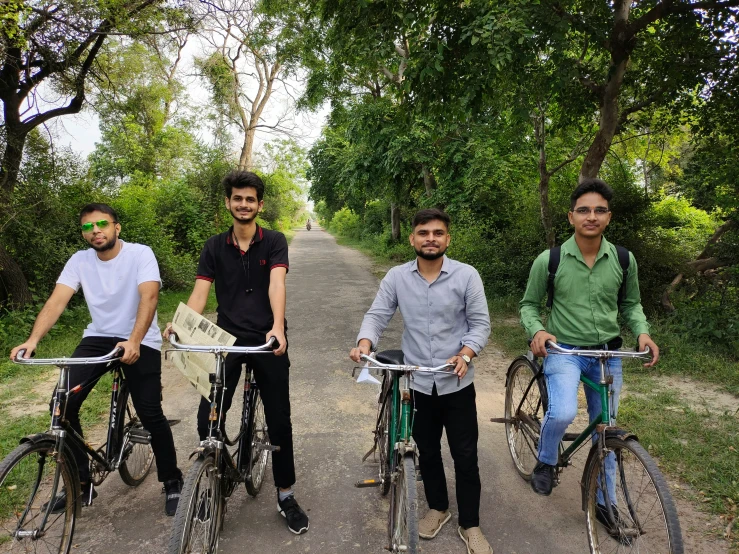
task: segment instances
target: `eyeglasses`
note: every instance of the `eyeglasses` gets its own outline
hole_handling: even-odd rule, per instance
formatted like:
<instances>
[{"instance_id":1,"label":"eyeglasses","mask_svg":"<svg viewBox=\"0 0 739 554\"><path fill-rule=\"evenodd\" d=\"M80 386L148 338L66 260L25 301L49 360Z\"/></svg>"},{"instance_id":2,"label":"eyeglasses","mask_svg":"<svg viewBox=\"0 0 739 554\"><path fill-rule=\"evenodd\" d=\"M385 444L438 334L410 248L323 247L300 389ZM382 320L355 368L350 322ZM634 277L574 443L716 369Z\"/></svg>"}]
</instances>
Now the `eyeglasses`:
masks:
<instances>
[{"instance_id":1,"label":"eyeglasses","mask_svg":"<svg viewBox=\"0 0 739 554\"><path fill-rule=\"evenodd\" d=\"M600 216L607 214L610 210L605 207L596 207L592 209L587 207L579 207L572 211L579 215L590 215L591 211L595 213L595 215Z\"/></svg>"},{"instance_id":2,"label":"eyeglasses","mask_svg":"<svg viewBox=\"0 0 739 554\"><path fill-rule=\"evenodd\" d=\"M116 222L112 222L104 219L95 222L91 222L85 223L80 225L80 228L83 233L91 233L96 225L100 230L107 228L110 224L114 224Z\"/></svg>"}]
</instances>

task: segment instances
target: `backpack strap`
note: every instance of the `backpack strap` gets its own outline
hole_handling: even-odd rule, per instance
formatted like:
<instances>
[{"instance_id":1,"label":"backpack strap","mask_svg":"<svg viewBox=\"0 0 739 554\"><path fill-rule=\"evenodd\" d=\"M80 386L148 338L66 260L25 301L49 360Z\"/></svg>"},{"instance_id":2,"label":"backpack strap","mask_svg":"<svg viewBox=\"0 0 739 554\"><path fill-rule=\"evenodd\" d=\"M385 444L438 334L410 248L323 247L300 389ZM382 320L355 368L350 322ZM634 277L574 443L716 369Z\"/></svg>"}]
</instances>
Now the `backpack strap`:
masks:
<instances>
[{"instance_id":1,"label":"backpack strap","mask_svg":"<svg viewBox=\"0 0 739 554\"><path fill-rule=\"evenodd\" d=\"M621 306L624 295L626 281L627 279L630 262L629 250L621 246L616 245L619 263L622 269L622 281L618 293L618 298L617 303L619 311L620 311Z\"/></svg>"},{"instance_id":2,"label":"backpack strap","mask_svg":"<svg viewBox=\"0 0 739 554\"><path fill-rule=\"evenodd\" d=\"M560 262L561 252L561 244L560 246L556 246L550 249L549 254L547 289L548 296L547 297L546 307L551 308L553 303L554 291L554 282L557 270Z\"/></svg>"}]
</instances>

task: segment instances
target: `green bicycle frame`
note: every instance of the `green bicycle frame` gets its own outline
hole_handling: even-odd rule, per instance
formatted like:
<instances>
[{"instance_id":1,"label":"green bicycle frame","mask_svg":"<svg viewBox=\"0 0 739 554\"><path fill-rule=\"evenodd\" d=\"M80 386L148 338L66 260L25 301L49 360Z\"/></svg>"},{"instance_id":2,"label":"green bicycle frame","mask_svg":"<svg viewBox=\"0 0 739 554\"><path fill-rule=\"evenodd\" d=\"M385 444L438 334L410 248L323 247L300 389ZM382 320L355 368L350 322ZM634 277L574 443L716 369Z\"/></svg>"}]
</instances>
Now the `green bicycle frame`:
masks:
<instances>
[{"instance_id":1,"label":"green bicycle frame","mask_svg":"<svg viewBox=\"0 0 739 554\"><path fill-rule=\"evenodd\" d=\"M391 450L395 450L395 445L399 442L407 442L411 440L412 424L412 418L410 401L409 380L407 373L402 375L403 385L401 389L400 375L393 374L392 392L391 417L389 433Z\"/></svg>"},{"instance_id":2,"label":"green bicycle frame","mask_svg":"<svg viewBox=\"0 0 739 554\"><path fill-rule=\"evenodd\" d=\"M600 359L601 371L601 383L597 383L589 379L583 375L580 376L580 381L587 387L599 394L601 401L601 413L600 417L593 420L561 454L559 463L564 464L574 453L582 443L591 437L597 426L603 424L611 426L616 422L611 422L611 393L610 386L612 379L607 379L605 373L605 361Z\"/></svg>"}]
</instances>

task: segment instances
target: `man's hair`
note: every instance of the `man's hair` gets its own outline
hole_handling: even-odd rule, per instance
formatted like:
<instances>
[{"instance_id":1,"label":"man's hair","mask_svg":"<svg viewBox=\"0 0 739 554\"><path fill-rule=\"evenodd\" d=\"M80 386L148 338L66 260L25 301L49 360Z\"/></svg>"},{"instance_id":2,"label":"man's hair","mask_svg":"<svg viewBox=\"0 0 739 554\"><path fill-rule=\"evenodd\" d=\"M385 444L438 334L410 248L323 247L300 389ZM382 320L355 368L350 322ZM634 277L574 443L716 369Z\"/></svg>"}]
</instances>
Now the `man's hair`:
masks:
<instances>
[{"instance_id":1,"label":"man's hair","mask_svg":"<svg viewBox=\"0 0 739 554\"><path fill-rule=\"evenodd\" d=\"M102 203L91 203L84 206L81 210L79 216L80 224L82 219L86 215L96 211L104 213L110 215L114 223L118 223L118 218L117 214L114 209L110 206L106 204Z\"/></svg>"},{"instance_id":2,"label":"man's hair","mask_svg":"<svg viewBox=\"0 0 739 554\"><path fill-rule=\"evenodd\" d=\"M255 189L257 194L257 200L262 201L264 194L264 184L261 178L256 174L252 172L241 170L231 170L224 178L222 182L227 199L231 197L233 188L240 189L250 187Z\"/></svg>"},{"instance_id":3,"label":"man's hair","mask_svg":"<svg viewBox=\"0 0 739 554\"><path fill-rule=\"evenodd\" d=\"M583 195L589 193L596 193L602 196L608 203L610 208L610 203L613 197L613 190L605 181L595 178L589 178L582 181L573 192L571 196L571 203L570 210L574 210L577 200Z\"/></svg>"},{"instance_id":4,"label":"man's hair","mask_svg":"<svg viewBox=\"0 0 739 554\"><path fill-rule=\"evenodd\" d=\"M416 226L422 225L434 220L443 221L448 231L450 226L451 220L450 216L445 212L439 209L433 208L431 209L424 209L416 213L412 221L412 227L415 231Z\"/></svg>"}]
</instances>

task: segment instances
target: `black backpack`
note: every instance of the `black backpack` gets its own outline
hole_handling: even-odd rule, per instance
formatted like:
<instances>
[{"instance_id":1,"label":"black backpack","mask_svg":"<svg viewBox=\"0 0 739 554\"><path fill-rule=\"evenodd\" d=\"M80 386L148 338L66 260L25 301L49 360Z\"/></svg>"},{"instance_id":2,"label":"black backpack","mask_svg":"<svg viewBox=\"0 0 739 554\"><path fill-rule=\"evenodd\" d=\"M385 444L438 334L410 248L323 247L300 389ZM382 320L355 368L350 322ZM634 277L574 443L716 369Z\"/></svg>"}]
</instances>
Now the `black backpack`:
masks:
<instances>
[{"instance_id":1,"label":"black backpack","mask_svg":"<svg viewBox=\"0 0 739 554\"><path fill-rule=\"evenodd\" d=\"M547 288L548 294L546 306L548 308L552 307L554 295L554 282L556 273L560 262L561 254L561 245L553 247L550 251L548 270L548 277ZM625 248L621 246L616 246L618 258L622 271L622 281L618 293L617 305L620 310L630 263L629 251Z\"/></svg>"}]
</instances>

